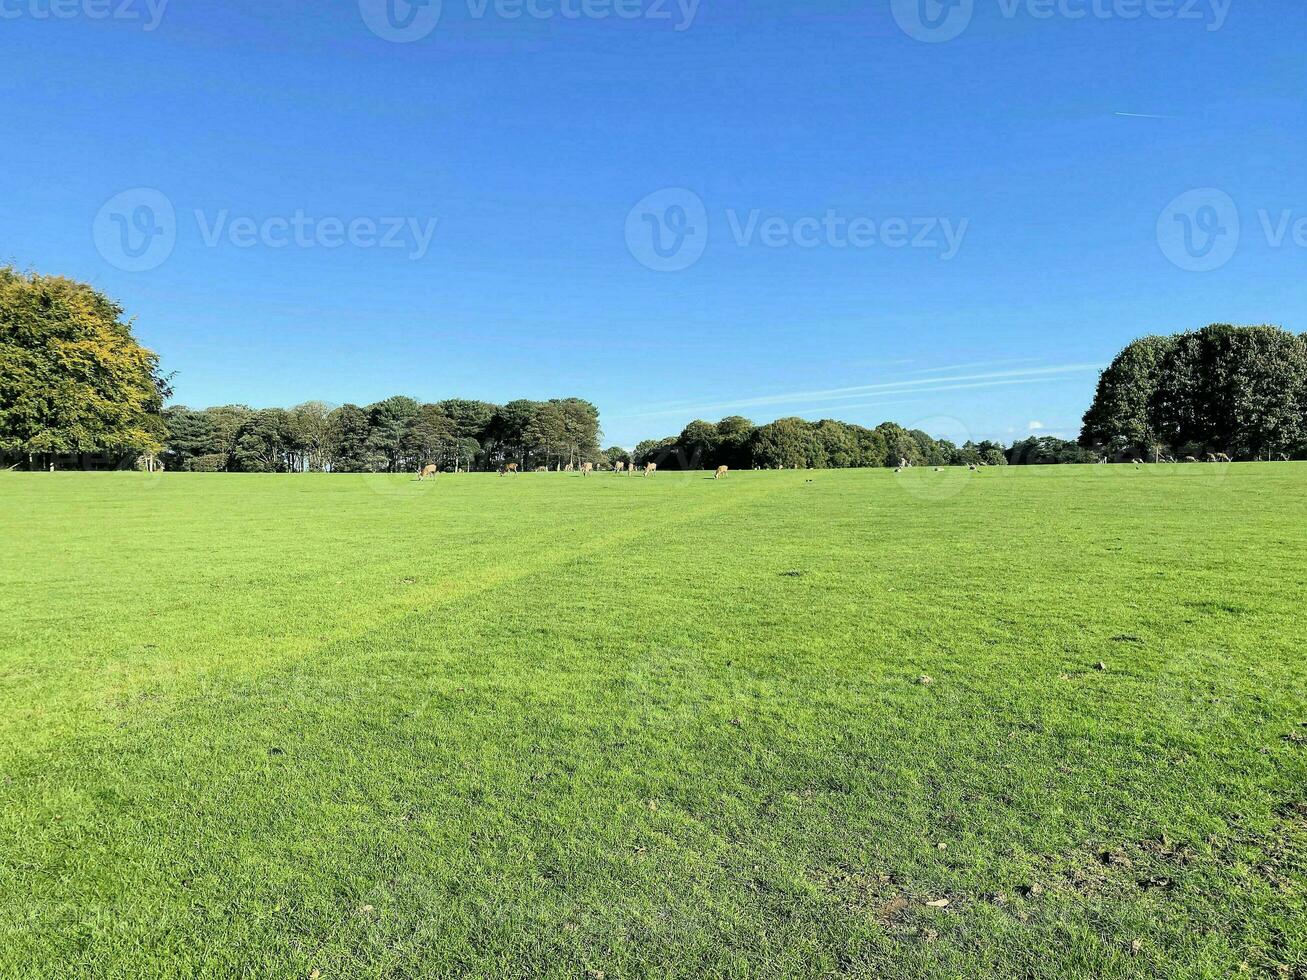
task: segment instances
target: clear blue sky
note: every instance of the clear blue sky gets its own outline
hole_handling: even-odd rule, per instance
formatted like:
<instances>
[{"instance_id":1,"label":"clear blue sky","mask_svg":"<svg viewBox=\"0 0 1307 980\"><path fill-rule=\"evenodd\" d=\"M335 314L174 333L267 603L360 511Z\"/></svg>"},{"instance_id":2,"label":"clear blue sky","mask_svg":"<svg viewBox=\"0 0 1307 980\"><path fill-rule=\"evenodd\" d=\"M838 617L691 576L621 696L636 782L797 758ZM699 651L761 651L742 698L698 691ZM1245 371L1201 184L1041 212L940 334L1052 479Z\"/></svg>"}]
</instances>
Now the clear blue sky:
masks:
<instances>
[{"instance_id":1,"label":"clear blue sky","mask_svg":"<svg viewBox=\"0 0 1307 980\"><path fill-rule=\"evenodd\" d=\"M96 18L97 0L67 0L63 17L48 16L51 0L0 0L0 79L4 87L0 261L91 281L121 301L176 380L178 402L289 405L308 398L365 403L397 392L425 399L583 396L600 406L609 443L674 433L693 417L806 415L872 424L890 418L956 438L1075 432L1100 366L1134 336L1224 322L1272 322L1307 331L1307 235L1268 236L1259 217L1307 219L1306 6L1278 0L969 0L945 8L876 0L701 0L689 21L676 0L621 0L636 17L563 16L611 9L612 0L536 0L535 16L475 0L443 0L439 21L423 38L395 44L372 31L355 0L172 0L151 31L147 0L111 0L139 19ZM102 207L135 187L154 189L176 210L175 246L156 268L128 272L111 239L119 223L137 220L131 197L115 220ZM425 255L406 224L401 248L274 245L298 212L307 219L438 219ZM1200 230L1238 216L1238 246L1211 271L1193 271L1159 227L1180 228L1169 202L1198 187L1229 195L1192 212ZM855 248L820 223L828 213L894 239L893 219L944 219L965 232L953 256L878 239ZM638 234L687 225L695 237L686 269L655 272ZM704 207L700 214L630 214L637 202L665 188L686 188ZM768 247L760 224L742 245L752 211L809 244ZM967 17L957 38L931 43L909 35L914 11L949 31ZM240 248L232 220L274 223ZM392 26L432 14L398 1Z\"/></svg>"}]
</instances>

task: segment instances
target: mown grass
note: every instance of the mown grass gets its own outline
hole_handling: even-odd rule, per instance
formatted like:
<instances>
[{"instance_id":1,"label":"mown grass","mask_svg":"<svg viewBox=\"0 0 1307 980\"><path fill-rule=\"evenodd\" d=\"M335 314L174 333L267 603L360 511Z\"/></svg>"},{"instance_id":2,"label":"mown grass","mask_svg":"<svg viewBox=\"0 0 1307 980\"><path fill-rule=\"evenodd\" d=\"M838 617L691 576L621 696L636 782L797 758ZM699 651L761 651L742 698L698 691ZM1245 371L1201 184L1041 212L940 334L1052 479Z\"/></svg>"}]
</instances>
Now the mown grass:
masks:
<instances>
[{"instance_id":1,"label":"mown grass","mask_svg":"<svg viewBox=\"0 0 1307 980\"><path fill-rule=\"evenodd\" d=\"M34 980L76 977L874 977L1302 976L1307 967L1307 624L1307 465L1068 467L963 473L847 471L637 476L406 477L81 474L0 474L0 977Z\"/></svg>"}]
</instances>

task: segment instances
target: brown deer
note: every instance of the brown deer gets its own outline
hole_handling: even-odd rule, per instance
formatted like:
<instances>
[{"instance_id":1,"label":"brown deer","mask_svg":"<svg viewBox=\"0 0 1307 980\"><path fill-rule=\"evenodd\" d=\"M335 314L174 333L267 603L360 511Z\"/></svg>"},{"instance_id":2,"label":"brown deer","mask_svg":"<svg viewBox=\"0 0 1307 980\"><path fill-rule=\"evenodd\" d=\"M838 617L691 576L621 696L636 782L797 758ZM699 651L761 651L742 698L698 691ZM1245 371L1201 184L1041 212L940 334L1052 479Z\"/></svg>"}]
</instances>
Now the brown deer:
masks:
<instances>
[{"instance_id":1,"label":"brown deer","mask_svg":"<svg viewBox=\"0 0 1307 980\"><path fill-rule=\"evenodd\" d=\"M509 463L502 466L499 471L499 475L502 477L510 473L515 475L518 474L519 466L517 463Z\"/></svg>"},{"instance_id":2,"label":"brown deer","mask_svg":"<svg viewBox=\"0 0 1307 980\"><path fill-rule=\"evenodd\" d=\"M548 466L537 466L535 470L536 473L548 473Z\"/></svg>"},{"instance_id":3,"label":"brown deer","mask_svg":"<svg viewBox=\"0 0 1307 980\"><path fill-rule=\"evenodd\" d=\"M656 473L658 467L656 463L650 462L646 463L644 472L646 477L650 476Z\"/></svg>"},{"instance_id":4,"label":"brown deer","mask_svg":"<svg viewBox=\"0 0 1307 980\"><path fill-rule=\"evenodd\" d=\"M717 468L714 480L720 479L727 476L730 467L722 465Z\"/></svg>"},{"instance_id":5,"label":"brown deer","mask_svg":"<svg viewBox=\"0 0 1307 980\"><path fill-rule=\"evenodd\" d=\"M619 474L623 472L626 468L626 463L622 461L617 461L614 465L614 472Z\"/></svg>"},{"instance_id":6,"label":"brown deer","mask_svg":"<svg viewBox=\"0 0 1307 980\"><path fill-rule=\"evenodd\" d=\"M588 477L593 471L594 467L592 463L586 462L581 465L581 475L584 477Z\"/></svg>"},{"instance_id":7,"label":"brown deer","mask_svg":"<svg viewBox=\"0 0 1307 980\"><path fill-rule=\"evenodd\" d=\"M436 477L439 471L437 466L433 464L426 464L419 473L419 480L424 480Z\"/></svg>"}]
</instances>

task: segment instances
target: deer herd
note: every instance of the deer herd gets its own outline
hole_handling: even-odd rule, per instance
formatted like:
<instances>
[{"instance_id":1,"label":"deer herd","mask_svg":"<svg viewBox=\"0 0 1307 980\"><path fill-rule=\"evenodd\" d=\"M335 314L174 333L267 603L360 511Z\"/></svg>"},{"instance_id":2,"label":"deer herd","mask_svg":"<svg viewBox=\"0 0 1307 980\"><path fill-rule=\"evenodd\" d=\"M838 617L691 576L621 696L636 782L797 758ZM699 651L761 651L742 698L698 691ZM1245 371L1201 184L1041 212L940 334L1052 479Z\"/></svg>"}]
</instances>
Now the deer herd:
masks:
<instances>
[{"instance_id":1,"label":"deer herd","mask_svg":"<svg viewBox=\"0 0 1307 980\"><path fill-rule=\"evenodd\" d=\"M645 476L652 476L658 470L657 463L647 462L642 468L633 463L629 464L619 461L613 465L612 472L616 474L628 473L634 476L638 469L642 469ZM555 472L579 472L584 478L595 472L595 465L590 462L583 462L579 466L570 462L558 466ZM518 463L505 463L498 468L499 476L516 475L521 471ZM437 468L431 464L424 467L419 475L420 480L437 475ZM537 466L534 470L537 474L550 472L549 466ZM719 467L716 478L724 476L728 467Z\"/></svg>"},{"instance_id":2,"label":"deer herd","mask_svg":"<svg viewBox=\"0 0 1307 980\"><path fill-rule=\"evenodd\" d=\"M646 477L655 475L659 466L651 461L640 465L617 460L612 466L611 472L618 475L625 474L633 476L642 471ZM584 462L578 465L570 463L557 465L555 472L578 472L586 478L596 471L594 463ZM422 481L439 476L439 468L432 463L423 466L418 474L418 480ZM520 474L519 463L505 463L498 468L500 477ZM1223 453L1206 453L1206 463L1233 463L1231 456ZM1267 453L1264 461L1290 462L1290 455L1283 453L1273 454ZM713 480L719 480L729 475L730 467L723 465L716 468ZM913 463L903 457L894 471L895 475L913 467ZM1177 459L1173 456L1159 455L1155 461L1159 463L1176 463ZM967 464L970 471L976 472L990 464L982 462ZM1178 461L1184 463L1198 463L1199 459L1191 455ZM549 466L536 466L533 472L540 473L550 472ZM1141 458L1133 458L1129 461L1137 467L1147 462ZM1096 459L1101 466L1111 461L1106 455ZM936 472L941 471L941 467L935 467ZM1256 461L1261 462L1263 458L1259 457Z\"/></svg>"}]
</instances>

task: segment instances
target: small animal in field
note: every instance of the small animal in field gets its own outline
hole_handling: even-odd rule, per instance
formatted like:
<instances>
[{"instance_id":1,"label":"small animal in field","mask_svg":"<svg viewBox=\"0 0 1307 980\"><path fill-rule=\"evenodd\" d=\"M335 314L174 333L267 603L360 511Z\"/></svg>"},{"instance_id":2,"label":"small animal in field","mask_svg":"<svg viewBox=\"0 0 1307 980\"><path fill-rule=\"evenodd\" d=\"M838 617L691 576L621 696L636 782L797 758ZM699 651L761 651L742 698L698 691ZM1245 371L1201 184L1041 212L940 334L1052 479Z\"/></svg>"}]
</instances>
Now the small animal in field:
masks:
<instances>
[{"instance_id":1,"label":"small animal in field","mask_svg":"<svg viewBox=\"0 0 1307 980\"><path fill-rule=\"evenodd\" d=\"M614 465L614 472L619 474L623 472L626 467L626 463L622 461L617 461Z\"/></svg>"},{"instance_id":2,"label":"small animal in field","mask_svg":"<svg viewBox=\"0 0 1307 980\"><path fill-rule=\"evenodd\" d=\"M717 468L714 478L714 480L720 479L724 477L729 473L729 466L722 465Z\"/></svg>"},{"instance_id":3,"label":"small animal in field","mask_svg":"<svg viewBox=\"0 0 1307 980\"><path fill-rule=\"evenodd\" d=\"M1278 453L1278 461L1285 462L1290 461L1288 454L1284 453Z\"/></svg>"},{"instance_id":4,"label":"small animal in field","mask_svg":"<svg viewBox=\"0 0 1307 980\"><path fill-rule=\"evenodd\" d=\"M1143 461L1138 458L1133 458L1132 463L1136 466L1141 465Z\"/></svg>"},{"instance_id":5,"label":"small animal in field","mask_svg":"<svg viewBox=\"0 0 1307 980\"><path fill-rule=\"evenodd\" d=\"M548 473L548 466L538 466L535 470L536 473Z\"/></svg>"},{"instance_id":6,"label":"small animal in field","mask_svg":"<svg viewBox=\"0 0 1307 980\"><path fill-rule=\"evenodd\" d=\"M647 477L655 474L658 468L656 463L649 462L645 466L645 476Z\"/></svg>"},{"instance_id":7,"label":"small animal in field","mask_svg":"<svg viewBox=\"0 0 1307 980\"><path fill-rule=\"evenodd\" d=\"M564 468L564 472L572 472L575 470L575 466L570 461Z\"/></svg>"},{"instance_id":8,"label":"small animal in field","mask_svg":"<svg viewBox=\"0 0 1307 980\"><path fill-rule=\"evenodd\" d=\"M583 477L587 477L592 473L594 468L592 463L586 462L581 465L581 473Z\"/></svg>"},{"instance_id":9,"label":"small animal in field","mask_svg":"<svg viewBox=\"0 0 1307 980\"><path fill-rule=\"evenodd\" d=\"M1196 463L1199 461L1193 456L1187 456L1183 458L1185 463Z\"/></svg>"},{"instance_id":10,"label":"small animal in field","mask_svg":"<svg viewBox=\"0 0 1307 980\"><path fill-rule=\"evenodd\" d=\"M519 467L517 463L509 463L501 467L498 474L502 477L510 473L515 475L518 474Z\"/></svg>"},{"instance_id":11,"label":"small animal in field","mask_svg":"<svg viewBox=\"0 0 1307 980\"><path fill-rule=\"evenodd\" d=\"M438 467L433 464L429 464L423 467L419 475L419 480L424 480L436 477L438 473Z\"/></svg>"},{"instance_id":12,"label":"small animal in field","mask_svg":"<svg viewBox=\"0 0 1307 980\"><path fill-rule=\"evenodd\" d=\"M1216 453L1214 459L1215 462L1226 463L1231 463L1232 461L1231 457L1225 453Z\"/></svg>"}]
</instances>

